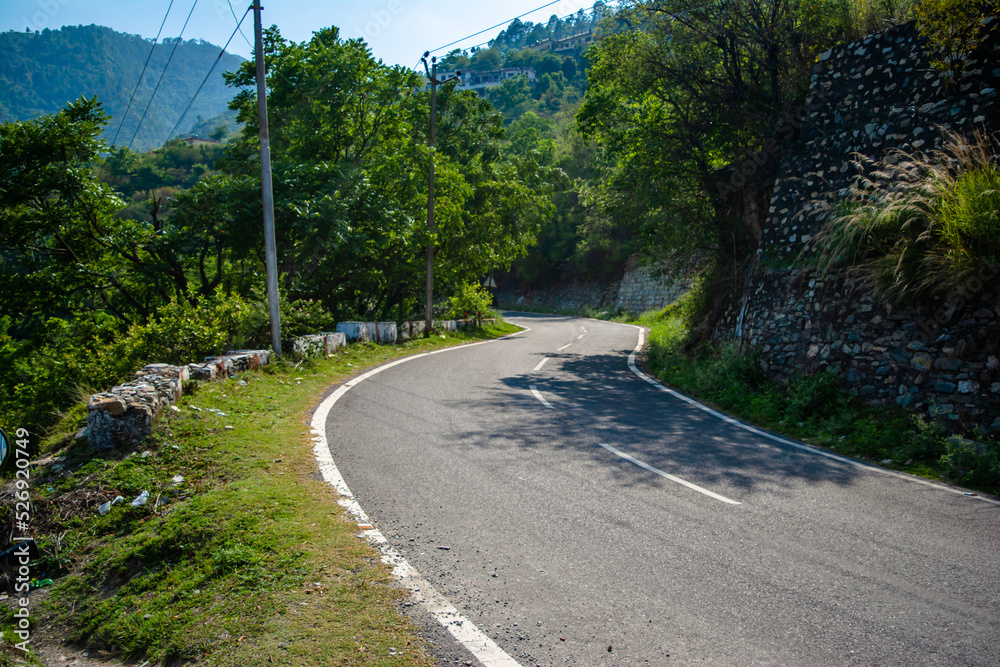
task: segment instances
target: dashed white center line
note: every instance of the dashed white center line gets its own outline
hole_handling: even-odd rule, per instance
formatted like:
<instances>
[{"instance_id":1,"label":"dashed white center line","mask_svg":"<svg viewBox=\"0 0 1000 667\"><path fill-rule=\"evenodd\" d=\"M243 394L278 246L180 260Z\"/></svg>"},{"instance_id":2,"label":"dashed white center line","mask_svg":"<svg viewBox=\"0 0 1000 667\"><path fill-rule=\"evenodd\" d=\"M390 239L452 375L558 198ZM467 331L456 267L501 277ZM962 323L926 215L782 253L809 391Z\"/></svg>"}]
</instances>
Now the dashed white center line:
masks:
<instances>
[{"instance_id":1,"label":"dashed white center line","mask_svg":"<svg viewBox=\"0 0 1000 667\"><path fill-rule=\"evenodd\" d=\"M600 443L599 446L611 452L629 462L648 471L703 494L729 504L740 506L741 502L733 500L715 493L711 491L651 466L607 444Z\"/></svg>"},{"instance_id":2,"label":"dashed white center line","mask_svg":"<svg viewBox=\"0 0 1000 667\"><path fill-rule=\"evenodd\" d=\"M585 335L581 333L577 338L576 340L581 340L584 336Z\"/></svg>"},{"instance_id":3,"label":"dashed white center line","mask_svg":"<svg viewBox=\"0 0 1000 667\"><path fill-rule=\"evenodd\" d=\"M529 385L529 388L532 394L546 407L550 409L555 409L553 405L548 402L541 394L534 385Z\"/></svg>"},{"instance_id":4,"label":"dashed white center line","mask_svg":"<svg viewBox=\"0 0 1000 667\"><path fill-rule=\"evenodd\" d=\"M571 343L570 343L558 348L557 347L557 351L561 351L560 352L568 348L573 344Z\"/></svg>"},{"instance_id":5,"label":"dashed white center line","mask_svg":"<svg viewBox=\"0 0 1000 667\"><path fill-rule=\"evenodd\" d=\"M547 362L549 358L545 357L534 367L533 371L537 371L541 369L543 365Z\"/></svg>"}]
</instances>

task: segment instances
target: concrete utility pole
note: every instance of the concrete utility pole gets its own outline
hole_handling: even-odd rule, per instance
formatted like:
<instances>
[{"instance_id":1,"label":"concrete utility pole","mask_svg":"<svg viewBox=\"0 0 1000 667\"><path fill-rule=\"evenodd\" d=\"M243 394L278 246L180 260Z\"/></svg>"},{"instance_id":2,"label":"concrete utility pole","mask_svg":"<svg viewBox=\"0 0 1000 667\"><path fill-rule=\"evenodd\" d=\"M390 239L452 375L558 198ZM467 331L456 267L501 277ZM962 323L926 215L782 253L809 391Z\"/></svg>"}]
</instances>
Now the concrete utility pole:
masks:
<instances>
[{"instance_id":1,"label":"concrete utility pole","mask_svg":"<svg viewBox=\"0 0 1000 667\"><path fill-rule=\"evenodd\" d=\"M260 0L254 0L256 73L258 104L263 214L265 239L266 277L266 290L270 320L272 348L276 355L281 355L280 315L278 293L272 183L270 159L266 95L266 88Z\"/></svg>"},{"instance_id":2,"label":"concrete utility pole","mask_svg":"<svg viewBox=\"0 0 1000 667\"><path fill-rule=\"evenodd\" d=\"M433 320L433 276L434 242L433 236L435 231L434 210L435 152L436 110L436 86L458 79L462 75L460 70L454 76L442 81L436 79L436 57L431 57L431 66L429 72L427 58L430 53L426 51L422 59L431 87L430 112L430 132L429 136L430 158L428 189L428 207L427 226L429 237L427 248L426 271L425 332L424 337L430 336Z\"/></svg>"}]
</instances>

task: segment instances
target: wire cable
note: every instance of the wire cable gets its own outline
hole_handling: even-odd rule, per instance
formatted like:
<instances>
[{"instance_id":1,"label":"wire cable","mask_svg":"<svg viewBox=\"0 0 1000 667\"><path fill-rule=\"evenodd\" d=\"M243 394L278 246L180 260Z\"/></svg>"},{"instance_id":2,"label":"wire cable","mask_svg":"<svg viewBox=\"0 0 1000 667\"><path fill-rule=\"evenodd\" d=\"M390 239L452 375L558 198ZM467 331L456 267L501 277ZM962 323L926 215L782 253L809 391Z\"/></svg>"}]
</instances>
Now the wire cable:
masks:
<instances>
[{"instance_id":1,"label":"wire cable","mask_svg":"<svg viewBox=\"0 0 1000 667\"><path fill-rule=\"evenodd\" d=\"M725 0L715 0L715 1L679 12L675 14L666 13L671 19L676 20L680 17L684 16L693 12L703 10L718 4L720 4ZM481 43L464 48L463 51L467 51L482 46L488 45L496 39L492 39ZM600 2L583 9L583 11L589 11L601 4L605 4ZM574 12L558 18L562 20L574 16L579 12ZM458 42L453 42L452 44L460 42L465 40L458 40ZM538 9L544 8L542 6ZM480 32L475 34L481 34ZM450 44L445 46L450 46ZM486 30L493 29L491 28Z\"/></svg>"},{"instance_id":2,"label":"wire cable","mask_svg":"<svg viewBox=\"0 0 1000 667\"><path fill-rule=\"evenodd\" d=\"M154 98L161 84L166 71L182 39L183 34L197 4L198 0L194 0L192 7L179 34L174 43L174 46L163 69L156 85L137 126L132 138L127 147L130 149L146 116Z\"/></svg>"},{"instance_id":3,"label":"wire cable","mask_svg":"<svg viewBox=\"0 0 1000 667\"><path fill-rule=\"evenodd\" d=\"M563 0L553 0L553 1L524 13L518 16L467 36L438 48L432 50L427 53L434 53L456 44L494 29L498 27L504 26L516 20L562 1Z\"/></svg>"},{"instance_id":4,"label":"wire cable","mask_svg":"<svg viewBox=\"0 0 1000 667\"><path fill-rule=\"evenodd\" d=\"M487 45L495 41L495 37L494 39L488 40L484 42L464 48L463 51L467 51L478 47ZM573 12L564 16L558 17L560 21L578 14L579 10L577 12ZM462 40L459 40L443 47L441 47L437 50L444 48L468 39L468 37ZM583 11L589 11L593 9L601 3L596 4L582 10ZM486 30L475 34L477 35L492 29L500 26L494 26L493 28L489 28ZM532 11L537 11L549 5L544 6L527 13L529 14L534 12ZM527 14L523 14L520 16L524 16ZM475 36L474 35L470 35L469 37ZM514 19L511 19L511 23ZM504 24L498 24L501 25L506 25ZM515 18L520 18L519 16Z\"/></svg>"},{"instance_id":5,"label":"wire cable","mask_svg":"<svg viewBox=\"0 0 1000 667\"><path fill-rule=\"evenodd\" d=\"M233 8L231 0L227 0L230 9L234 19L237 23L237 28L247 45L253 50L254 46L248 39L241 29L240 26L242 22L245 18L246 14L244 14L244 18L237 20L235 12ZM252 4L247 10L248 13L253 7Z\"/></svg>"},{"instance_id":6,"label":"wire cable","mask_svg":"<svg viewBox=\"0 0 1000 667\"><path fill-rule=\"evenodd\" d=\"M146 61L135 86L125 111L122 115L118 128L111 143L112 148L114 146L133 102L139 86L150 62L153 52L161 34L172 7L174 0L170 0L168 7L160 27L152 45Z\"/></svg>"},{"instance_id":7,"label":"wire cable","mask_svg":"<svg viewBox=\"0 0 1000 667\"><path fill-rule=\"evenodd\" d=\"M164 143L168 142L172 138L182 122L191 108L195 100L214 71L219 62L225 53L227 48L237 32L241 32L240 28L242 23L252 8L248 8L242 18L238 19L236 28L221 50L217 58L213 63L206 75L168 136Z\"/></svg>"}]
</instances>

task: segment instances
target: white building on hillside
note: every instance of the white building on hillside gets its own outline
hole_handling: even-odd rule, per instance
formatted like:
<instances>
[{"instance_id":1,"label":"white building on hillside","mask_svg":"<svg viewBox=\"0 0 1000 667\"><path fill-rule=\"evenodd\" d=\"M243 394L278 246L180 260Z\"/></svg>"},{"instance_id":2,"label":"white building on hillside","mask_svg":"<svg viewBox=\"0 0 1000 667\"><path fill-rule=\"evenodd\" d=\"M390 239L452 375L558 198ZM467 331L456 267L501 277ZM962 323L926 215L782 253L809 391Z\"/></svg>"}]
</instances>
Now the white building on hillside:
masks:
<instances>
[{"instance_id":1,"label":"white building on hillside","mask_svg":"<svg viewBox=\"0 0 1000 667\"><path fill-rule=\"evenodd\" d=\"M503 68L498 70L484 71L464 71L459 78L460 82L455 86L459 89L474 90L481 93L487 89L501 85L505 80L522 76L527 77L529 85L534 85L537 80L535 69L529 68ZM453 71L443 71L437 73L438 80L445 80L458 74Z\"/></svg>"}]
</instances>

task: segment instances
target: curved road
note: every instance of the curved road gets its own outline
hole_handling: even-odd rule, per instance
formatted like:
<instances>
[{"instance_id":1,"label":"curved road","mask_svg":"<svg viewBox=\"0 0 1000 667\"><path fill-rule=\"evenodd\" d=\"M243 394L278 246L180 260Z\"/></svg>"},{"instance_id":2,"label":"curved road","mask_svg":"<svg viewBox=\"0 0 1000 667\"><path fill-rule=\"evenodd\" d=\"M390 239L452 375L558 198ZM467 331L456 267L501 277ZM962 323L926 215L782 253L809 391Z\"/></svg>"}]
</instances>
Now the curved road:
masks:
<instances>
[{"instance_id":1,"label":"curved road","mask_svg":"<svg viewBox=\"0 0 1000 667\"><path fill-rule=\"evenodd\" d=\"M964 665L1000 665L1000 505L811 452L734 426L643 381L626 364L640 337L638 328L586 319L509 314L507 319L532 329L520 336L414 359L370 376L340 397L326 421L332 459L377 530L441 594L521 665Z\"/></svg>"}]
</instances>

